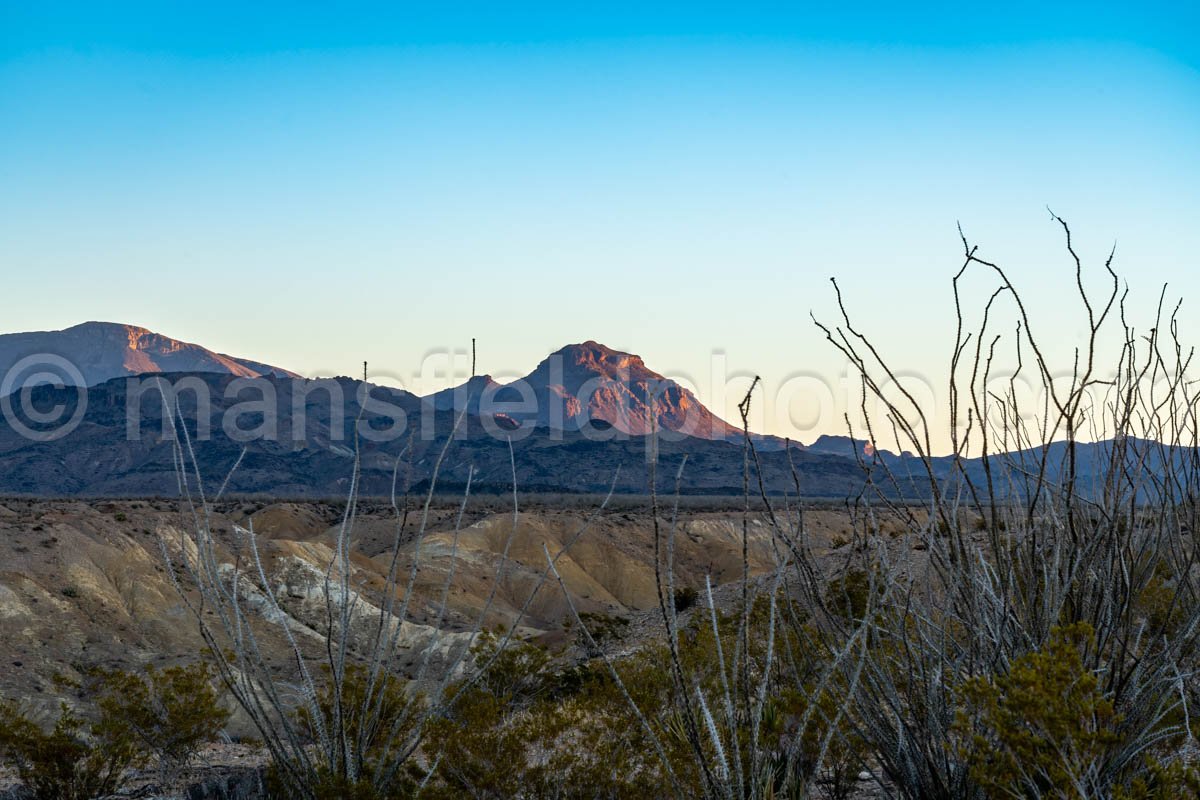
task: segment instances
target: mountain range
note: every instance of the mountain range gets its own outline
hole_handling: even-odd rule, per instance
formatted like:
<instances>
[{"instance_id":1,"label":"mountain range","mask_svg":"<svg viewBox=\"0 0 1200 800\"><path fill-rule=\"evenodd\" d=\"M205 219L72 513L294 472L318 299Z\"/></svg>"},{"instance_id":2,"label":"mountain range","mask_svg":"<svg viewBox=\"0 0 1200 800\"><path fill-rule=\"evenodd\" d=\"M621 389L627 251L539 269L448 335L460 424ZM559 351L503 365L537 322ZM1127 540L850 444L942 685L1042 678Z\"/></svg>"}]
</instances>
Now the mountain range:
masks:
<instances>
[{"instance_id":1,"label":"mountain range","mask_svg":"<svg viewBox=\"0 0 1200 800\"><path fill-rule=\"evenodd\" d=\"M650 433L655 423L661 429L713 440L739 440L743 432L713 414L690 391L647 367L640 356L617 351L592 340L562 348L549 355L525 378L502 385L487 375L475 376L460 386L446 389L419 399L439 412L467 409L470 413L500 414L507 419L562 430L577 430L589 426L610 426L623 433L641 437ZM295 372L263 363L218 353L196 344L179 341L137 326L90 321L61 331L0 334L0 376L7 376L27 358L29 369L18 369L5 383L12 391L27 383L46 383L56 378L66 385L95 386L114 379L165 373L206 373L248 377L300 378ZM767 445L782 446L782 442L771 440ZM49 364L48 355L61 360Z\"/></svg>"},{"instance_id":2,"label":"mountain range","mask_svg":"<svg viewBox=\"0 0 1200 800\"><path fill-rule=\"evenodd\" d=\"M181 477L175 442L185 428L191 444L185 478L228 488L230 492L288 497L334 497L348 490L358 453L359 487L364 493L386 496L398 487L427 488L436 468L440 487L450 492L471 481L478 491L507 491L514 471L522 490L548 492L647 492L653 475L659 490L673 491L675 470L687 459L679 487L686 493L741 494L744 464L743 433L708 410L690 391L647 367L642 358L590 341L557 349L523 379L501 384L485 374L426 397L345 377L311 380L280 367L218 353L133 326L87 322L64 331L0 335L0 408L0 494L43 496L126 496L178 494ZM889 491L918 498L930 489L921 463L910 455L876 451L866 441L826 435L806 447L769 436L751 434L760 455L756 469L767 492L844 498L861 491L870 469L883 464L893 473ZM1077 472L1097 475L1114 450L1104 442L1079 447ZM948 476L958 467L981 483L989 478L978 462L946 456L931 460L937 475ZM1023 479L1038 454L1017 453L1022 465L989 477L1010 488ZM1163 463L1181 454L1153 452L1154 443L1145 443L1143 464ZM1066 454L1058 445L1049 448L1051 474Z\"/></svg>"},{"instance_id":3,"label":"mountain range","mask_svg":"<svg viewBox=\"0 0 1200 800\"><path fill-rule=\"evenodd\" d=\"M650 432L658 427L653 447L656 458L690 457L683 490L697 492L740 492L743 433L711 412L690 391L649 368L640 357L588 341L551 352L526 378L501 384L485 374L426 397L346 378L309 380L281 367L219 353L133 326L92 322L59 331L0 336L0 368L11 394L26 385L35 409L59 409L73 423L65 434L39 418L9 417L21 404L13 396L0 417L0 493L39 495L160 494L178 490L171 418L157 392L160 384L179 393L168 392L195 443L196 466L206 480L219 481L240 456L231 491L320 497L341 492L350 476L356 437L360 443L363 489L388 494L401 452L407 462L404 479L415 485L430 479L439 451L453 435L440 476L447 486L464 483L471 468L476 486L509 486L514 462L522 488L555 491L647 491ZM793 484L793 465L818 494L843 494L862 480L854 461L830 454L810 454L777 438L755 434L772 487L779 491ZM271 396L250 414L243 410L248 393L240 378L261 378L248 397ZM269 436L243 436L256 425L270 427ZM370 433L355 437L358 424Z\"/></svg>"}]
</instances>

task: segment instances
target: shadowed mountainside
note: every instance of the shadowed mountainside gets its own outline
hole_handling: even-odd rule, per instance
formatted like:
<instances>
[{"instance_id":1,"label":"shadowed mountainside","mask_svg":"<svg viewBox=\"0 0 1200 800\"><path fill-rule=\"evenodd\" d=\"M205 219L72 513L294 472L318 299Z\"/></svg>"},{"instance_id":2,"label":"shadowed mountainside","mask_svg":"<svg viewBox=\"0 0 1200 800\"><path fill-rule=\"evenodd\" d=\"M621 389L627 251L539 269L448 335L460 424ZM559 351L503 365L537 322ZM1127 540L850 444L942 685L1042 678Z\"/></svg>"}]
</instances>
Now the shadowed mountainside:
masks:
<instances>
[{"instance_id":1,"label":"shadowed mountainside","mask_svg":"<svg viewBox=\"0 0 1200 800\"><path fill-rule=\"evenodd\" d=\"M354 469L355 429L359 430L362 493L389 496L394 485L426 486L448 436L451 440L441 467L439 486L450 490L464 483L472 466L477 490L509 492L512 482L509 439L519 487L525 491L576 492L647 492L648 454L655 450L651 438L624 434L614 428L565 431L534 425L506 431L490 417L466 414L455 430L458 414L434 410L409 393L346 379L319 382L274 378L256 382L257 391L235 391L233 375L163 375L163 384L177 387L178 408L187 426L200 473L209 487L220 486L231 468L241 459L228 491L282 497L324 497L345 495ZM81 424L61 438L38 442L0 421L0 493L38 496L122 496L177 495L179 487L171 423L154 380L136 385L117 379L89 389ZM686 493L741 494L744 452L742 444L662 433L657 444L659 490L670 493L681 458L689 457L681 485ZM863 472L853 460L833 455L810 453L797 447L760 454L764 480L770 492L795 492L796 477L807 497L845 497L861 488ZM81 397L76 389L43 385L31 391L37 407L63 406L68 416ZM270 413L254 403L269 394ZM196 400L200 393L212 401L206 406Z\"/></svg>"}]
</instances>

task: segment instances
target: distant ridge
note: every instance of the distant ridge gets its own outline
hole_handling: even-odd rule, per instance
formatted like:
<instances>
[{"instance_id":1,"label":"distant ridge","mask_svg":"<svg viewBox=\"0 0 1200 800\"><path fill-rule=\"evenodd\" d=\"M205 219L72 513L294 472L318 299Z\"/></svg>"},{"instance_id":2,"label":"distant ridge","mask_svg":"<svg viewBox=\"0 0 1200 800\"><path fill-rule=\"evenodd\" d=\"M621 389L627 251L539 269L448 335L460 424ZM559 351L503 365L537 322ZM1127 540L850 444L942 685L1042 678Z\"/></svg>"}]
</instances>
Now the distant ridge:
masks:
<instances>
[{"instance_id":1,"label":"distant ridge","mask_svg":"<svg viewBox=\"0 0 1200 800\"><path fill-rule=\"evenodd\" d=\"M227 486L229 493L276 497L345 497L353 481L364 497L395 499L399 494L428 492L436 468L438 491L458 494L470 481L473 493L509 493L516 482L521 493L648 493L647 437L614 435L601 420L573 432L522 422L520 434L498 414L460 414L435 410L414 395L345 378L334 379L341 391L330 392L303 379L269 377L255 382L271 400L264 414L234 410L258 396L227 391L235 377L225 373L168 373L164 384L188 379L190 389L178 393L178 421L189 430L189 474L198 473L206 486ZM54 422L45 426L0 412L0 496L176 496L180 487L177 454L161 399L151 389L132 389L121 377L90 388L79 425L68 423L63 436L31 437L28 432L55 431ZM654 446L658 492L675 491L672 477L686 455L687 466L678 489L685 494L737 495L742 489L744 460L741 442L682 436L662 437ZM843 498L861 490L863 472L854 461L839 456L775 450L761 452L761 473L767 492L793 491L796 469L806 496ZM76 389L42 386L30 393L35 407L64 409L60 419L74 419L80 394ZM261 429L267 414L278 423ZM130 409L135 421L130 434Z\"/></svg>"},{"instance_id":2,"label":"distant ridge","mask_svg":"<svg viewBox=\"0 0 1200 800\"><path fill-rule=\"evenodd\" d=\"M547 356L524 378L502 385L488 375L475 376L463 384L421 398L421 404L437 413L465 409L471 414L489 416L506 426L522 424L563 431L610 431L641 437L655 430L715 441L741 441L743 431L714 414L689 390L648 367L640 356L614 349L593 340L564 346ZM29 383L48 382L47 374L67 385L96 386L111 380L145 374L190 373L290 379L301 377L288 370L257 361L214 352L200 345L177 340L134 325L105 322L88 322L59 331L0 334L0 378L13 374L5 387L12 392ZM767 449L783 449L783 439L755 434L756 444ZM53 364L55 357L67 364Z\"/></svg>"},{"instance_id":3,"label":"distant ridge","mask_svg":"<svg viewBox=\"0 0 1200 800\"><path fill-rule=\"evenodd\" d=\"M424 397L422 401L437 411L460 411L466 408L469 412L477 413L481 398L486 393L491 394L499 389L501 385L494 380L491 375L477 375L457 387L448 388Z\"/></svg>"},{"instance_id":4,"label":"distant ridge","mask_svg":"<svg viewBox=\"0 0 1200 800\"><path fill-rule=\"evenodd\" d=\"M515 478L524 491L646 493L648 456L665 465L686 465L679 488L684 493L735 494L742 492L745 462L741 431L713 415L690 391L648 368L641 358L591 341L566 346L549 355L525 378L502 385L486 374L425 398L346 377L312 382L270 365L220 354L133 326L88 322L61 332L0 335L0 369L8 370L29 356L36 362L17 371L44 385L0 399L0 494L38 496L169 495L178 490L177 454L171 439L175 416L194 436L195 467L208 482L224 483L236 463L230 490L283 497L338 496L356 479L367 496L384 497L429 485L437 468L445 489L473 484L479 491L509 491ZM896 497L919 499L930 492L930 482L967 478L1006 497L1031 496L1031 465L1045 463L1051 482L1061 474L1068 450L1064 443L994 456L987 469L981 460L941 456L921 460L906 452L895 454L850 436L824 435L806 448L774 437L751 434L760 454L753 467L768 492L847 498L861 491L870 475ZM1104 490L1101 480L1116 451L1112 442L1078 443L1071 463L1081 486ZM1130 468L1159 473L1194 456L1194 449L1130 441ZM127 376L163 373L163 386L189 381L165 421L164 403L145 386L130 386ZM56 356L68 363L88 392L59 387L45 377ZM264 401L250 414L233 380L253 376ZM646 438L656 425L661 434L653 443Z\"/></svg>"},{"instance_id":5,"label":"distant ridge","mask_svg":"<svg viewBox=\"0 0 1200 800\"><path fill-rule=\"evenodd\" d=\"M503 406L504 415L520 421L533 421L540 427L570 431L586 428L613 429L629 435L644 436L654 430L683 433L698 438L714 440L740 439L742 431L716 416L687 389L647 367L640 356L613 349L593 340L568 345L548 355L528 376L501 386L489 376L478 376L461 385L422 398L436 410L462 409L464 403L471 413L480 413L481 400L485 411ZM533 400L529 410L513 410L510 406L523 400Z\"/></svg>"},{"instance_id":6,"label":"distant ridge","mask_svg":"<svg viewBox=\"0 0 1200 800\"><path fill-rule=\"evenodd\" d=\"M59 331L17 333L0 335L0 376L5 376L24 359L29 358L29 375L12 375L17 389L38 372L50 372L68 385L95 386L111 379L150 373L183 372L228 374L243 377L272 376L290 378L299 376L288 370L254 361L216 353L201 346L173 339L137 326L105 322L87 322ZM55 369L46 356L54 356L67 360L77 373Z\"/></svg>"}]
</instances>

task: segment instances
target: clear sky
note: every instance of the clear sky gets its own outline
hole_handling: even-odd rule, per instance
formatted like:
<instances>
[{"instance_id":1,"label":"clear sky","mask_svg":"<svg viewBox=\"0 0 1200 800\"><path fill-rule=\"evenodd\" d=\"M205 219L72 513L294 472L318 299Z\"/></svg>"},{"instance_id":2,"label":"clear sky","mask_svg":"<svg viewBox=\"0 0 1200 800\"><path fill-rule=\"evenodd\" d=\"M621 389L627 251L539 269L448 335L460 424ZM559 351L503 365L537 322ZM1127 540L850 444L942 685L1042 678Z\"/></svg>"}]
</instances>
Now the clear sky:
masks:
<instances>
[{"instance_id":1,"label":"clear sky","mask_svg":"<svg viewBox=\"0 0 1200 800\"><path fill-rule=\"evenodd\" d=\"M411 388L428 355L479 340L481 370L520 375L562 344L592 339L640 354L652 368L695 382L703 398L731 417L734 398L713 397L714 352L729 373L760 373L769 389L760 429L807 439L843 424L804 392L776 402L779 386L801 373L837 387L845 370L807 316L833 317L829 276L839 276L851 305L907 372L942 380L952 331L948 281L960 263L959 220L984 255L1004 261L1065 355L1079 333L1079 316L1062 303L1073 278L1047 205L1072 222L1084 257L1101 260L1112 246L1136 296L1152 303L1162 283L1200 305L1200 12L1196 3L1012 3L984 12L962 3L904 7L890 2L816 11L803 5L599 4L564 11L563 4L432 4L16 3L0 0L0 332L55 329L92 319L124 322L313 375L354 373L363 360ZM1184 339L1200 342L1200 315L1184 315Z\"/></svg>"}]
</instances>

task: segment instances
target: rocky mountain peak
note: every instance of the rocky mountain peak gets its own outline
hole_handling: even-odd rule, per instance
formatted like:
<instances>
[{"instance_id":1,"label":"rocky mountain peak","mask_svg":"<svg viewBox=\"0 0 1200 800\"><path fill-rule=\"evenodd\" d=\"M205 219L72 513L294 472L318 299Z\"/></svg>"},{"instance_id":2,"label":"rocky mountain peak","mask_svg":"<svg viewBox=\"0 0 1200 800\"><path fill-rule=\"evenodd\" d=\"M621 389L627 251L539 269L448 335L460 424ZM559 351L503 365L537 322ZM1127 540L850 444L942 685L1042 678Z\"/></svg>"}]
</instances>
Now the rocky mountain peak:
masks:
<instances>
[{"instance_id":1,"label":"rocky mountain peak","mask_svg":"<svg viewBox=\"0 0 1200 800\"><path fill-rule=\"evenodd\" d=\"M294 373L270 365L213 352L201 346L173 339L139 326L110 322L90 321L58 331L41 331L0 335L0 374L8 374L17 365L27 366L31 375L46 374L36 368L39 363L48 364L47 358L60 359L71 365L71 369L55 369L56 377L67 383L81 383L90 386L114 379L150 373L173 372L217 373L248 377L267 375L294 377ZM11 380L19 386L23 376L13 375Z\"/></svg>"}]
</instances>

